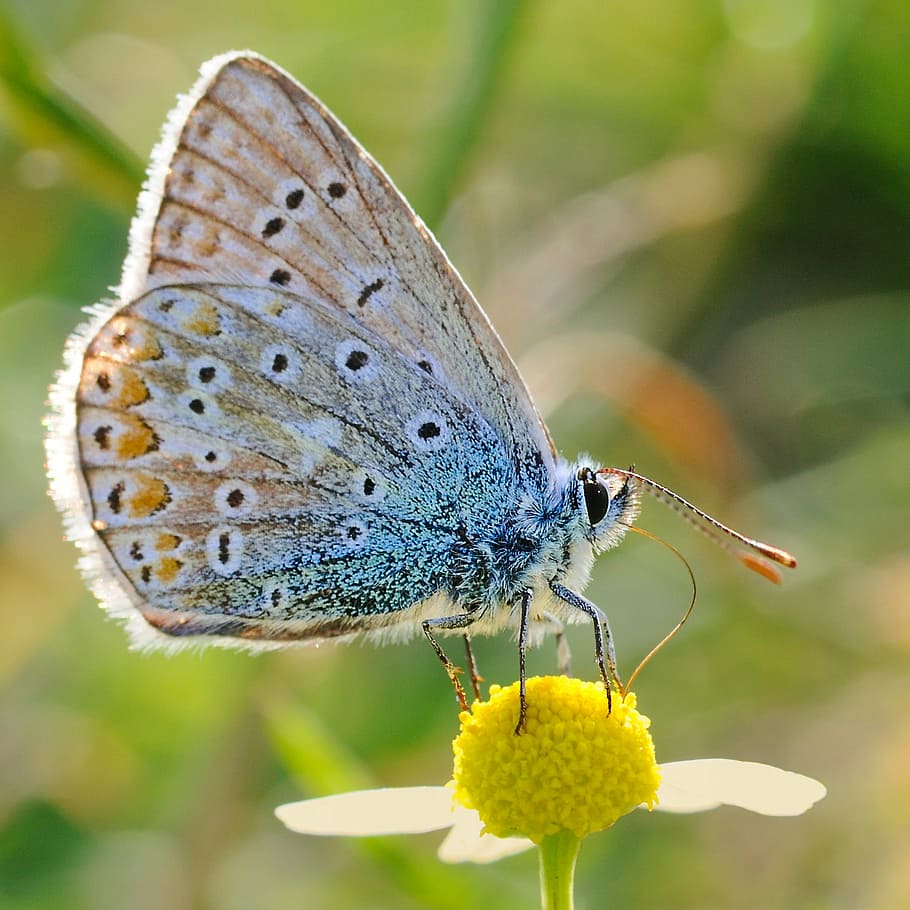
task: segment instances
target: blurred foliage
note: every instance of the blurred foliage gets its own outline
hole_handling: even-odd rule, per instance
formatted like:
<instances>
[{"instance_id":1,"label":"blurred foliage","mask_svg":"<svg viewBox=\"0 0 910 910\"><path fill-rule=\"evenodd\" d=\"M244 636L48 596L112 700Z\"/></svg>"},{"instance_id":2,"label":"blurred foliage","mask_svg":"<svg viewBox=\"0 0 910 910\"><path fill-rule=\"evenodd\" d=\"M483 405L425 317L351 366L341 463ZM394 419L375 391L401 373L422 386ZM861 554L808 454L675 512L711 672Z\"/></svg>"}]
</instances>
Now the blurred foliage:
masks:
<instances>
[{"instance_id":1,"label":"blurred foliage","mask_svg":"<svg viewBox=\"0 0 910 910\"><path fill-rule=\"evenodd\" d=\"M824 779L831 795L804 819L765 819L730 810L690 817L636 815L584 845L578 871L579 906L790 908L910 906L910 662L910 419L910 155L908 151L910 6L896 0L717 0L710 2L397 2L286 0L253 9L240 2L132 4L119 0L5 0L0 10L0 162L4 240L0 253L0 605L0 907L16 910L353 907L529 907L537 898L533 855L482 867L441 867L432 853L439 836L358 843L291 836L271 816L277 802L364 783L429 784L447 780L456 715L445 677L425 645L320 647L256 657L212 651L169 658L128 652L123 632L100 615L73 568L75 555L44 492L40 425L48 384L82 307L106 296L118 279L142 161L177 93L190 87L199 62L230 47L252 47L283 65L324 98L430 219L517 359L565 454L587 449L611 465L632 463L740 528L793 550L801 563L778 590L743 572L652 503L641 523L682 547L697 571L701 598L691 623L644 673L637 687L662 759L717 755L766 761ZM626 673L676 619L688 597L684 571L661 550L636 537L598 563L588 594L609 611ZM476 645L487 679L514 680L516 652L506 636ZM589 630L571 630L577 672L591 675ZM530 656L535 673L554 670L551 648Z\"/></svg>"}]
</instances>

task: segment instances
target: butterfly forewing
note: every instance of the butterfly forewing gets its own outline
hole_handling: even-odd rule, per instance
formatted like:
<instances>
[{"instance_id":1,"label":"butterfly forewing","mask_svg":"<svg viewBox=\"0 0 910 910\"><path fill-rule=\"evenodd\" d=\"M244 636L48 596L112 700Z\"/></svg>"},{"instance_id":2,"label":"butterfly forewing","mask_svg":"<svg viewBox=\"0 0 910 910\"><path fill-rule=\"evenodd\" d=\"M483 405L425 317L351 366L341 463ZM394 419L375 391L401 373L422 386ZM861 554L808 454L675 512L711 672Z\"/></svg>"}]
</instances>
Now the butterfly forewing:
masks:
<instances>
[{"instance_id":1,"label":"butterfly forewing","mask_svg":"<svg viewBox=\"0 0 910 910\"><path fill-rule=\"evenodd\" d=\"M284 290L343 309L427 371L486 419L506 442L517 475L537 489L547 486L554 458L548 435L509 357L487 319L435 241L379 167L323 105L286 74L261 58L247 55L227 58L196 88L197 99L177 131L174 153L152 187L150 212L161 198L153 221L141 218L133 235L131 263L147 266L147 276L125 275L124 287L141 290L172 283L217 281Z\"/></svg>"}]
</instances>

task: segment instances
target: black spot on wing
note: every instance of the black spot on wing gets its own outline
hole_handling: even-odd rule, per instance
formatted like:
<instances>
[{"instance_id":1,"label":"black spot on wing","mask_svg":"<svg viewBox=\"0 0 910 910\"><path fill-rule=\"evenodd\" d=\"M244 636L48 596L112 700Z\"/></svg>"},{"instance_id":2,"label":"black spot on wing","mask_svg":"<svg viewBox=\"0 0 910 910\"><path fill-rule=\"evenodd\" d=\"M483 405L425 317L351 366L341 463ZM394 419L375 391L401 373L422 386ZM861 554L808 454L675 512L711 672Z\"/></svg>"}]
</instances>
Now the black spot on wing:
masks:
<instances>
[{"instance_id":1,"label":"black spot on wing","mask_svg":"<svg viewBox=\"0 0 910 910\"><path fill-rule=\"evenodd\" d=\"M376 292L382 289L384 285L383 279L379 278L364 287L357 300L357 304L361 307L365 306L370 297Z\"/></svg>"}]
</instances>

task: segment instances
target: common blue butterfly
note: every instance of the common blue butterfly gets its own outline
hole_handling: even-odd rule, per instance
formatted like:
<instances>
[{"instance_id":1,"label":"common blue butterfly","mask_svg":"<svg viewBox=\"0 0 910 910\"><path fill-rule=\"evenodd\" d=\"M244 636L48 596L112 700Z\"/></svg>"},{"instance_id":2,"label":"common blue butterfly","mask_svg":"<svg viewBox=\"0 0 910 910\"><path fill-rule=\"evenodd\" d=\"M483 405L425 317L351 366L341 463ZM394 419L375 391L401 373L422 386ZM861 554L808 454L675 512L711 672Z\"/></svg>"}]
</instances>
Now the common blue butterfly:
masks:
<instances>
[{"instance_id":1,"label":"common blue butterfly","mask_svg":"<svg viewBox=\"0 0 910 910\"><path fill-rule=\"evenodd\" d=\"M605 683L618 681L606 617L581 595L595 555L616 545L637 517L642 491L661 497L763 574L775 574L768 561L795 566L790 554L733 532L660 485L632 471L561 459L510 357L466 285L388 177L326 108L280 68L249 52L215 57L167 121L138 204L117 301L98 305L68 344L65 367L53 389L47 449L52 494L82 555L80 564L102 606L126 620L138 643L264 646L368 634L402 637L423 628L465 701L455 672L432 633L494 633L518 618L522 674L529 632L564 621L590 620L595 631L597 663Z\"/></svg>"}]
</instances>

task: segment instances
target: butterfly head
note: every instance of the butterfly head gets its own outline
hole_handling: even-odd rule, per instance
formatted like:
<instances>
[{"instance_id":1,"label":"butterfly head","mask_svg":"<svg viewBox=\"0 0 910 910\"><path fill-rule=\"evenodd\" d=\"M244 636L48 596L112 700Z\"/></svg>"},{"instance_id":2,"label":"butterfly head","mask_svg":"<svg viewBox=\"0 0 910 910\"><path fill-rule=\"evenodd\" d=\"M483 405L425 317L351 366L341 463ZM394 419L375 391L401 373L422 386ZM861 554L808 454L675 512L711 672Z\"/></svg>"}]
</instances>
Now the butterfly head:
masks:
<instances>
[{"instance_id":1,"label":"butterfly head","mask_svg":"<svg viewBox=\"0 0 910 910\"><path fill-rule=\"evenodd\" d=\"M638 516L640 508L640 488L631 477L594 471L589 467L579 466L575 475L575 481L578 487L578 501L586 536L591 542L596 552L602 552L618 544Z\"/></svg>"}]
</instances>

